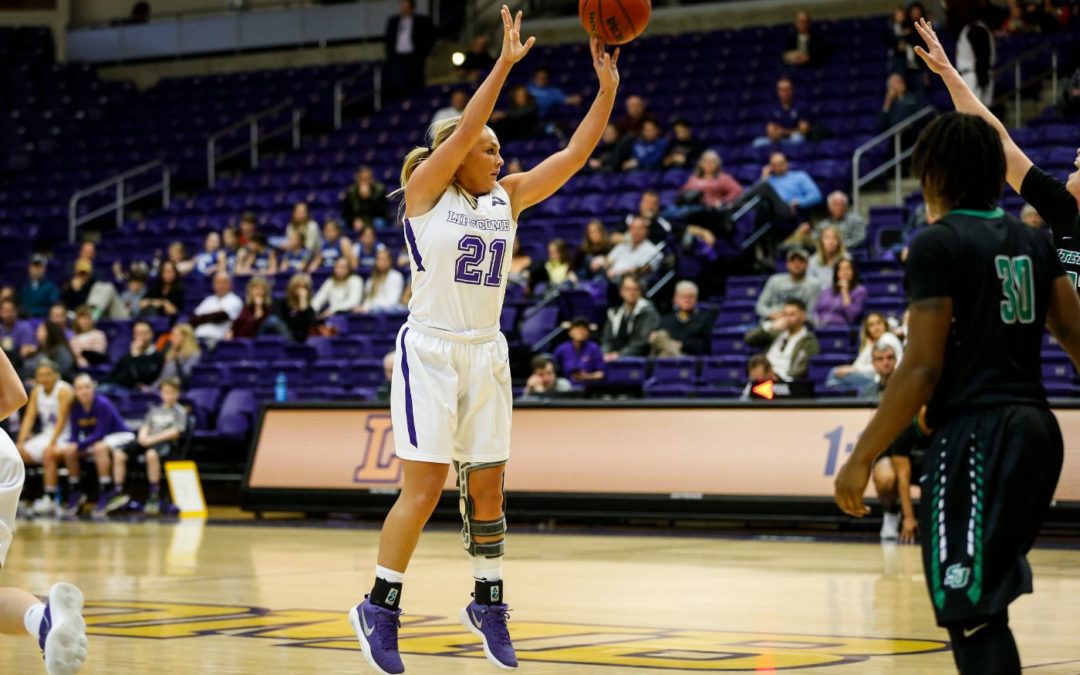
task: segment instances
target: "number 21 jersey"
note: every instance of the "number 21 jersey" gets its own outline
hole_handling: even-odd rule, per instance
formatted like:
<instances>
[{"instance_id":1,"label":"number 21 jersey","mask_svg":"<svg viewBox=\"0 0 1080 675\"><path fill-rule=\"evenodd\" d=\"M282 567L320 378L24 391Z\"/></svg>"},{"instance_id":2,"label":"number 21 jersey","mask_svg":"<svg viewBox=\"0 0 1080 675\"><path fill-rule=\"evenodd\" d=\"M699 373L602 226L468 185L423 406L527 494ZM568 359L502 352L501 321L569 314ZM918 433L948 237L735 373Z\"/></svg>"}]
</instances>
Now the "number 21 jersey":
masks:
<instances>
[{"instance_id":1,"label":"number 21 jersey","mask_svg":"<svg viewBox=\"0 0 1080 675\"><path fill-rule=\"evenodd\" d=\"M459 333L490 330L499 327L517 224L513 221L509 195L497 182L492 191L479 197L475 209L463 194L453 187L447 189L433 208L421 216L405 219L404 226L412 273L412 297L409 304L410 319L430 328Z\"/></svg>"}]
</instances>

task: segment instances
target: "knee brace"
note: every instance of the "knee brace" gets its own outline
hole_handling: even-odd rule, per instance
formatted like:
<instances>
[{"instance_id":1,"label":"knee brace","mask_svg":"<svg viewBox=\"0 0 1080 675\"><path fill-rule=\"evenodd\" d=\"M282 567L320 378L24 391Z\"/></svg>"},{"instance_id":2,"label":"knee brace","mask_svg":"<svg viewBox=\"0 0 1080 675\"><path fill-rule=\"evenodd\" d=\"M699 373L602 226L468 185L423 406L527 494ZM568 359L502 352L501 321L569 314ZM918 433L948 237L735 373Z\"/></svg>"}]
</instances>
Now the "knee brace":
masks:
<instances>
[{"instance_id":1,"label":"knee brace","mask_svg":"<svg viewBox=\"0 0 1080 675\"><path fill-rule=\"evenodd\" d=\"M504 553L506 525L505 512L505 491L503 491L503 501L502 508L504 515L497 520L485 521L477 520L474 516L475 508L469 492L469 476L473 471L502 465L506 462L486 463L455 462L454 462L459 490L459 506L463 522L462 537L464 547L470 556L492 558L501 557ZM496 541L477 542L475 537L497 537Z\"/></svg>"}]
</instances>

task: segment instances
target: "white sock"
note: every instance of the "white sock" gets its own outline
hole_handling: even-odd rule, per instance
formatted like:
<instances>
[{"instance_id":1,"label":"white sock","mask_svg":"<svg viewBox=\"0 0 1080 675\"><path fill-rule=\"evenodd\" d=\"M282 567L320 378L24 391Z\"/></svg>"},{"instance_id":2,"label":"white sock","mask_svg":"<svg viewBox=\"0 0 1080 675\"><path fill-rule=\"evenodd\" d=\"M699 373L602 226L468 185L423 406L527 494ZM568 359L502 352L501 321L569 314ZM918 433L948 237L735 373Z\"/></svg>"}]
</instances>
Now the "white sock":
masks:
<instances>
[{"instance_id":1,"label":"white sock","mask_svg":"<svg viewBox=\"0 0 1080 675\"><path fill-rule=\"evenodd\" d=\"M375 573L376 577L380 578L389 583L396 583L400 584L403 583L404 577L404 572L399 572L377 565Z\"/></svg>"},{"instance_id":2,"label":"white sock","mask_svg":"<svg viewBox=\"0 0 1080 675\"><path fill-rule=\"evenodd\" d=\"M486 581L498 581L503 579L503 556L493 558L470 556L473 577L477 580Z\"/></svg>"},{"instance_id":3,"label":"white sock","mask_svg":"<svg viewBox=\"0 0 1080 675\"><path fill-rule=\"evenodd\" d=\"M39 637L40 626L44 616L45 605L41 603L37 603L28 608L24 616L24 625L31 636L35 639Z\"/></svg>"}]
</instances>

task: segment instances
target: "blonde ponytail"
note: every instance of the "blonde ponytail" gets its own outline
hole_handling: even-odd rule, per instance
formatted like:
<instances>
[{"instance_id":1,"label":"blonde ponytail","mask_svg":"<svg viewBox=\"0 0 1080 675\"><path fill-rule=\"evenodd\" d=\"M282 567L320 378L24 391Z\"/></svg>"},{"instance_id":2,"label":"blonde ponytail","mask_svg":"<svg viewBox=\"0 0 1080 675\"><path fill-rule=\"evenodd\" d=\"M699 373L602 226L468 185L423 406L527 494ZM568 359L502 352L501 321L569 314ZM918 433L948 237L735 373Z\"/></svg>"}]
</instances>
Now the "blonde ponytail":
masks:
<instances>
[{"instance_id":1,"label":"blonde ponytail","mask_svg":"<svg viewBox=\"0 0 1080 675\"><path fill-rule=\"evenodd\" d=\"M400 176L400 187L387 196L394 197L404 192L407 184L412 175L422 162L427 160L435 150L451 136L457 129L462 118L458 116L433 123L429 128L426 135L429 140L429 145L415 147L405 156ZM465 191L454 180L450 186L464 196L476 208L477 199ZM405 205L402 201L402 210Z\"/></svg>"}]
</instances>

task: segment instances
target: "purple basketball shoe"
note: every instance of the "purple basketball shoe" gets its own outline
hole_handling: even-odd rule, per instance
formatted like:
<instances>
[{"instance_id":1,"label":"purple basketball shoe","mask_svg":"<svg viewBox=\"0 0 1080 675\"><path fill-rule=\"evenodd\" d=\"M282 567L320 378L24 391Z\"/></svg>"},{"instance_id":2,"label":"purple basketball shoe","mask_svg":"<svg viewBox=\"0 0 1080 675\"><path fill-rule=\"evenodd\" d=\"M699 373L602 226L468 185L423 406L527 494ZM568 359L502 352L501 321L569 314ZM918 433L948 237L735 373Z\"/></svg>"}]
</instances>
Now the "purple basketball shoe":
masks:
<instances>
[{"instance_id":1,"label":"purple basketball shoe","mask_svg":"<svg viewBox=\"0 0 1080 675\"><path fill-rule=\"evenodd\" d=\"M483 605L474 600L459 613L462 623L468 630L483 640L484 651L488 661L500 669L516 670L518 663L507 626L509 609L506 604Z\"/></svg>"},{"instance_id":2,"label":"purple basketball shoe","mask_svg":"<svg viewBox=\"0 0 1080 675\"><path fill-rule=\"evenodd\" d=\"M365 659L376 671L385 675L397 675L405 671L398 649L398 632L400 621L401 610L391 610L375 605L365 596L364 602L352 608L349 613L349 620L359 640Z\"/></svg>"}]
</instances>

